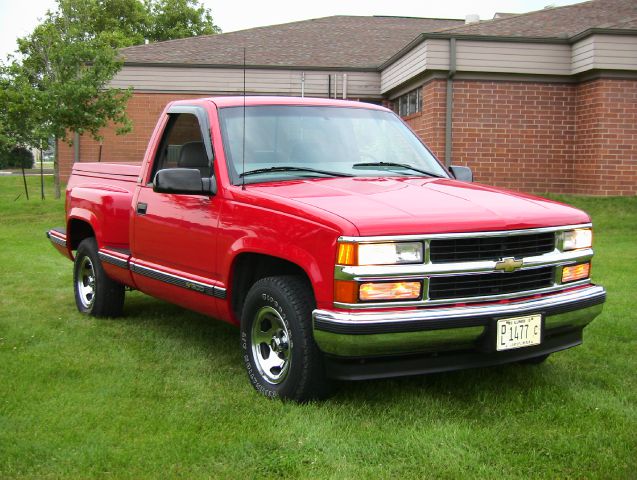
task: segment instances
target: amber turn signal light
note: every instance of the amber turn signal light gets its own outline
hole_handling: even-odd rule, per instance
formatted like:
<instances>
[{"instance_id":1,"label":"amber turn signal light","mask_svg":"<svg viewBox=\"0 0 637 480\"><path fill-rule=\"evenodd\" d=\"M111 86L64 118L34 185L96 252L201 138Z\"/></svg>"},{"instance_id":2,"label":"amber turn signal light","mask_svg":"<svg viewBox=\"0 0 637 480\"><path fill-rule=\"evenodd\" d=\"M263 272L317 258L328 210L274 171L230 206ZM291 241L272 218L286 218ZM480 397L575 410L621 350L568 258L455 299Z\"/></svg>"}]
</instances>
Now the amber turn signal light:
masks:
<instances>
[{"instance_id":1,"label":"amber turn signal light","mask_svg":"<svg viewBox=\"0 0 637 480\"><path fill-rule=\"evenodd\" d=\"M334 302L350 303L354 303L358 302L358 283L353 281L335 280L334 285Z\"/></svg>"},{"instance_id":2,"label":"amber turn signal light","mask_svg":"<svg viewBox=\"0 0 637 480\"><path fill-rule=\"evenodd\" d=\"M339 243L338 246L337 260L337 264L342 265L358 265L358 260L357 250L358 245L354 243Z\"/></svg>"},{"instance_id":3,"label":"amber turn signal light","mask_svg":"<svg viewBox=\"0 0 637 480\"><path fill-rule=\"evenodd\" d=\"M567 266L563 267L562 272L562 283L566 283L587 278L590 276L590 270L591 264L589 263L577 264L579 265Z\"/></svg>"},{"instance_id":4,"label":"amber turn signal light","mask_svg":"<svg viewBox=\"0 0 637 480\"><path fill-rule=\"evenodd\" d=\"M391 300L412 300L420 298L421 294L421 282L384 282L382 283L364 283L360 285L359 294L360 301Z\"/></svg>"}]
</instances>

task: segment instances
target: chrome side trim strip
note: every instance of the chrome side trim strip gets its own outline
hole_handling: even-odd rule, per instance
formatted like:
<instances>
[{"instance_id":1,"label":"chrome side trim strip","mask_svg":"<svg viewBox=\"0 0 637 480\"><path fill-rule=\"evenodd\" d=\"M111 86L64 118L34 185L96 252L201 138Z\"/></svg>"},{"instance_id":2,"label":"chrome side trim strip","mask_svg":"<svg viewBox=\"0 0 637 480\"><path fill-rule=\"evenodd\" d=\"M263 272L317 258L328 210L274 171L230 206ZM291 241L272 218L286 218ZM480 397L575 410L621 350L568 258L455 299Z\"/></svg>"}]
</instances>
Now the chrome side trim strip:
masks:
<instances>
[{"instance_id":1,"label":"chrome side trim strip","mask_svg":"<svg viewBox=\"0 0 637 480\"><path fill-rule=\"evenodd\" d=\"M47 231L47 236L52 243L59 245L66 248L67 245L66 238L63 238L59 237L50 231Z\"/></svg>"},{"instance_id":2,"label":"chrome side trim strip","mask_svg":"<svg viewBox=\"0 0 637 480\"><path fill-rule=\"evenodd\" d=\"M441 328L445 328L444 323L438 324L440 322L449 322L450 327L456 324L451 320L474 319L482 317L493 317L513 315L520 315L525 313L551 310L555 313L560 313L560 308L575 304L579 309L585 306L584 302L594 305L605 302L606 292L602 286L591 286L590 287L529 300L500 304L443 308L437 308L383 312L344 312L315 309L312 314L315 327L317 322L332 325L370 327L375 325L390 326L396 323L408 324L414 322L436 322Z\"/></svg>"},{"instance_id":3,"label":"chrome side trim strip","mask_svg":"<svg viewBox=\"0 0 637 480\"><path fill-rule=\"evenodd\" d=\"M132 261L129 262L131 271L138 274L160 281L200 293L222 299L225 299L227 295L226 289L221 287L200 282L183 277L171 274L148 267L146 267Z\"/></svg>"},{"instance_id":4,"label":"chrome side trim strip","mask_svg":"<svg viewBox=\"0 0 637 480\"><path fill-rule=\"evenodd\" d=\"M502 236L509 236L542 233L555 232L580 228L588 228L593 227L591 223L582 224L526 229L514 230L473 232L453 233L406 235L384 236L355 237L349 236L343 236L339 237L338 241L343 242L353 242L360 243L386 241L412 241L438 239L487 237Z\"/></svg>"},{"instance_id":5,"label":"chrome side trim strip","mask_svg":"<svg viewBox=\"0 0 637 480\"><path fill-rule=\"evenodd\" d=\"M128 260L126 260L120 257L109 254L100 250L98 253L98 256L102 262L108 263L121 268L128 270L129 268L129 264Z\"/></svg>"},{"instance_id":6,"label":"chrome side trim strip","mask_svg":"<svg viewBox=\"0 0 637 480\"><path fill-rule=\"evenodd\" d=\"M335 265L335 279L342 280L369 280L370 278L383 279L398 277L404 278L428 276L445 276L457 274L482 273L487 272L491 273L496 272L496 261L469 261L471 262L417 264L399 265L343 266ZM549 266L557 266L588 261L592 258L594 253L592 249L583 249L564 252L555 251L537 256L523 258L524 264L521 270Z\"/></svg>"}]
</instances>

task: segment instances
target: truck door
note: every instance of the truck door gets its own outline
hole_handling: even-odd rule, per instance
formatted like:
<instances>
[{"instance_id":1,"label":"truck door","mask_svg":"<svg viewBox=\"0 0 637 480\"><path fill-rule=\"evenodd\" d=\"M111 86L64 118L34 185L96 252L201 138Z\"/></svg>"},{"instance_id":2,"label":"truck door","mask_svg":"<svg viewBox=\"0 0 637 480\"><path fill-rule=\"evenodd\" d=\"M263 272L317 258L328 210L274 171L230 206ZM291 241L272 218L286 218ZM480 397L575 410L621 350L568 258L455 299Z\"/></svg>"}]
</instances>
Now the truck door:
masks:
<instances>
[{"instance_id":1,"label":"truck door","mask_svg":"<svg viewBox=\"0 0 637 480\"><path fill-rule=\"evenodd\" d=\"M202 107L176 106L168 110L169 117L159 142L149 178L141 184L132 207L131 268L136 285L143 292L209 315L216 316L218 299L225 298L225 286L218 282L216 271L215 249L220 207L220 200L213 195L170 194L153 192L152 181L157 171L167 168L195 168L200 171L202 178L214 175L213 164L214 158L207 112Z\"/></svg>"}]
</instances>

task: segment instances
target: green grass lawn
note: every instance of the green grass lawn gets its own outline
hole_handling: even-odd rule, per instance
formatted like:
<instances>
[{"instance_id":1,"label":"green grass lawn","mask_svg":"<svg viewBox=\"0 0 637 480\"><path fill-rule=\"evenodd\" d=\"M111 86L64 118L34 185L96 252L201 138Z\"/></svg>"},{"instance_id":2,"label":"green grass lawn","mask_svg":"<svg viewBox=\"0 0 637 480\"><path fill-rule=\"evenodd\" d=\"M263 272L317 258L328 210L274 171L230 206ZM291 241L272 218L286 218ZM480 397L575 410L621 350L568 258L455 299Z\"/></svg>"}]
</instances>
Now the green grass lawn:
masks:
<instances>
[{"instance_id":1,"label":"green grass lawn","mask_svg":"<svg viewBox=\"0 0 637 480\"><path fill-rule=\"evenodd\" d=\"M127 294L124 318L100 321L80 315L74 307L71 264L51 247L43 232L49 227L63 225L63 201L52 201L52 178L47 178L47 201L41 202L37 194L38 177L30 177L32 200L18 199L22 178L6 177L0 181L0 478L278 478L637 478L637 198L559 198L591 212L596 228L593 278L609 290L605 312L586 329L584 345L552 356L543 366L517 365L400 379L343 384L336 396L326 402L302 405L267 400L259 396L249 384L240 359L238 331L232 327L137 293Z\"/></svg>"}]
</instances>

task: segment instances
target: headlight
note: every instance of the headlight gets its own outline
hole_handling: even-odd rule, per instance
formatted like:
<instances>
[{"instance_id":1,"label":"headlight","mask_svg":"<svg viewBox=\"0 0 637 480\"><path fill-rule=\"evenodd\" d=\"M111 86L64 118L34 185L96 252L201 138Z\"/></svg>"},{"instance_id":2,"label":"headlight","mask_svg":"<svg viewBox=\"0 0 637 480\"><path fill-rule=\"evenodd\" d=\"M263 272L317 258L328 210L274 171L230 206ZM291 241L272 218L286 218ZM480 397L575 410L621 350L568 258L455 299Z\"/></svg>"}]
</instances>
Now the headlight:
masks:
<instances>
[{"instance_id":1,"label":"headlight","mask_svg":"<svg viewBox=\"0 0 637 480\"><path fill-rule=\"evenodd\" d=\"M592 245L592 230L589 228L583 228L581 229L577 229L565 231L563 234L563 250L566 251L578 249L590 248Z\"/></svg>"},{"instance_id":2,"label":"headlight","mask_svg":"<svg viewBox=\"0 0 637 480\"><path fill-rule=\"evenodd\" d=\"M359 244L351 243L340 243L337 258L337 263L341 265L379 265L412 264L423 263L424 256L423 251L423 244L420 242L388 242L384 243L363 243Z\"/></svg>"}]
</instances>

